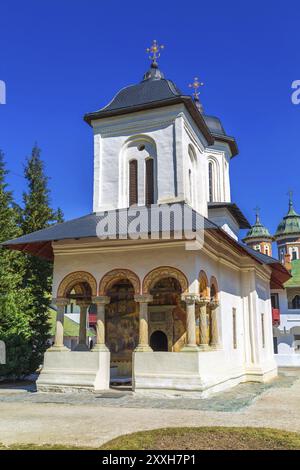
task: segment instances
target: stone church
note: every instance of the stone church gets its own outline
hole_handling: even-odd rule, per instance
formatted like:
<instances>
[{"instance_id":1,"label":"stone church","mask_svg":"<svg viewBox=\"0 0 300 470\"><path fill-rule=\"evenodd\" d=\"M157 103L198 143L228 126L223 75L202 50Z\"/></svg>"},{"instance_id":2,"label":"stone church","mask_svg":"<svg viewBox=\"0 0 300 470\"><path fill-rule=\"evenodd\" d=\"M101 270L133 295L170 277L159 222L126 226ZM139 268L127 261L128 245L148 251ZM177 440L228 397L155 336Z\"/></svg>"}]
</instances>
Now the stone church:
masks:
<instances>
[{"instance_id":1,"label":"stone church","mask_svg":"<svg viewBox=\"0 0 300 470\"><path fill-rule=\"evenodd\" d=\"M160 47L155 40L149 50L151 65L139 83L121 89L108 104L97 111L86 114L84 118L92 130L94 138L94 192L92 213L4 243L6 247L48 259L53 262L53 304L57 310L55 342L45 354L43 368L37 382L38 390L88 389L93 391L108 389L113 378L131 378L134 392L197 396L201 397L246 381L265 382L278 375L273 350L270 289L280 287L289 277L287 270L278 261L239 242L239 229L250 228L249 223L230 195L230 165L239 152L235 139L226 134L220 119L205 114L199 99L199 81L195 78L193 96L183 94L171 80L165 79L158 65ZM79 343L73 352L64 345L64 315L70 301L80 307L80 324ZM97 312L96 341L91 351L87 345L87 314L91 306ZM184 214L190 214L191 227L188 233L184 232L181 224ZM139 212L138 224L132 229L132 214ZM201 241L191 240L190 234L199 231ZM159 222L154 226L148 223L157 212ZM170 217L163 221L166 213Z\"/></svg>"}]
</instances>

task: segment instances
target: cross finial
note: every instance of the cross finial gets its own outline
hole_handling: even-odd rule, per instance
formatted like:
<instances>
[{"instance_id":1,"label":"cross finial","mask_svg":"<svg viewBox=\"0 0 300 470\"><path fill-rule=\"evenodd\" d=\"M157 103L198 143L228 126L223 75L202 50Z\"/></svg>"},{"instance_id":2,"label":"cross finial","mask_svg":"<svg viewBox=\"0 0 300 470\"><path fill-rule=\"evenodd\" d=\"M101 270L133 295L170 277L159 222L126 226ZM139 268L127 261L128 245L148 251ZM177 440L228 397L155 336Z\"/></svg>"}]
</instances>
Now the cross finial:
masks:
<instances>
[{"instance_id":1,"label":"cross finial","mask_svg":"<svg viewBox=\"0 0 300 470\"><path fill-rule=\"evenodd\" d=\"M289 197L289 201L292 202L293 196L293 190L290 189L287 194Z\"/></svg>"},{"instance_id":2,"label":"cross finial","mask_svg":"<svg viewBox=\"0 0 300 470\"><path fill-rule=\"evenodd\" d=\"M254 209L256 217L256 223L260 222L259 221L260 213L260 207L256 206Z\"/></svg>"},{"instance_id":3,"label":"cross finial","mask_svg":"<svg viewBox=\"0 0 300 470\"><path fill-rule=\"evenodd\" d=\"M157 41L155 40L153 40L151 47L150 47L146 49L147 53L150 53L149 58L152 62L152 64L157 64L157 60L160 56L160 52L163 48L164 50L164 45L159 45Z\"/></svg>"},{"instance_id":4,"label":"cross finial","mask_svg":"<svg viewBox=\"0 0 300 470\"><path fill-rule=\"evenodd\" d=\"M200 87L204 85L204 83L200 82L199 81L198 77L195 77L193 83L189 84L189 87L194 89L193 94L195 100L198 101L199 101L199 96L200 92L198 90Z\"/></svg>"},{"instance_id":5,"label":"cross finial","mask_svg":"<svg viewBox=\"0 0 300 470\"><path fill-rule=\"evenodd\" d=\"M290 189L287 194L289 197L289 212L292 211L293 211L293 190Z\"/></svg>"}]
</instances>

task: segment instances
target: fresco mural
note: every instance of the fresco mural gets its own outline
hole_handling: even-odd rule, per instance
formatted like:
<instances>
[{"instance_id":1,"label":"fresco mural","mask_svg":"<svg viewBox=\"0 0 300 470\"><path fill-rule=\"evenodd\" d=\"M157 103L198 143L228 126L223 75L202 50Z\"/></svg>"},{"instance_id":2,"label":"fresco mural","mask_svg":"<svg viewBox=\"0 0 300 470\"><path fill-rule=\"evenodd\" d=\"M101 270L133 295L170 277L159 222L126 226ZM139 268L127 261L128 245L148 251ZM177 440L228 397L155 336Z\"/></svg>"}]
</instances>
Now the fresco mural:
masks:
<instances>
[{"instance_id":1,"label":"fresco mural","mask_svg":"<svg viewBox=\"0 0 300 470\"><path fill-rule=\"evenodd\" d=\"M111 298L110 303L106 307L106 343L111 353L111 365L118 365L118 374L122 375L130 374L132 365L132 353L138 344L139 334L139 319L138 306L134 300L134 290L132 285L129 280L124 279L117 282L106 294ZM168 351L180 351L186 340L186 314L184 306L181 301L181 287L177 280L172 278L165 278L156 283L151 292L153 296L153 302L149 304L149 335L158 330L166 334L168 341Z\"/></svg>"},{"instance_id":2,"label":"fresco mural","mask_svg":"<svg viewBox=\"0 0 300 470\"><path fill-rule=\"evenodd\" d=\"M111 288L107 294L111 299L110 304L107 305L106 310L106 342L111 354L111 361L113 362L124 361L132 362L132 353L138 343L139 331L139 324L138 307L134 299L134 290L130 282L126 280L121 280Z\"/></svg>"}]
</instances>

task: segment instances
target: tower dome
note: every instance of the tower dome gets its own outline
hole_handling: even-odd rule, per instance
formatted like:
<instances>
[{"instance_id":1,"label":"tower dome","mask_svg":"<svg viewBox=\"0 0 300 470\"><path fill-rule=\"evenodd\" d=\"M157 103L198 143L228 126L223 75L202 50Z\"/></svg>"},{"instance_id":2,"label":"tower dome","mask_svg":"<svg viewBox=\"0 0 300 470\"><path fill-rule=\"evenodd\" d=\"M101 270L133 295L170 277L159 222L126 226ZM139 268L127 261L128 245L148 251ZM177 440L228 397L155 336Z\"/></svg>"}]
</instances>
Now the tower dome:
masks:
<instances>
[{"instance_id":1,"label":"tower dome","mask_svg":"<svg viewBox=\"0 0 300 470\"><path fill-rule=\"evenodd\" d=\"M256 210L256 220L247 233L242 241L255 250L261 252L270 256L272 255L272 242L274 239L270 233L267 227L262 224L260 220L258 207Z\"/></svg>"},{"instance_id":2,"label":"tower dome","mask_svg":"<svg viewBox=\"0 0 300 470\"><path fill-rule=\"evenodd\" d=\"M293 235L291 236L299 235L300 237L300 215L296 213L293 206L293 202L291 197L290 195L289 204L289 209L287 215L283 217L277 228L275 235L275 238L284 237L288 235Z\"/></svg>"},{"instance_id":3,"label":"tower dome","mask_svg":"<svg viewBox=\"0 0 300 470\"><path fill-rule=\"evenodd\" d=\"M300 259L300 216L295 210L293 204L292 196L292 192L290 190L289 197L289 208L287 213L280 222L278 226L275 234L275 238L277 243L278 249L278 256L282 263L288 266L290 262Z\"/></svg>"}]
</instances>

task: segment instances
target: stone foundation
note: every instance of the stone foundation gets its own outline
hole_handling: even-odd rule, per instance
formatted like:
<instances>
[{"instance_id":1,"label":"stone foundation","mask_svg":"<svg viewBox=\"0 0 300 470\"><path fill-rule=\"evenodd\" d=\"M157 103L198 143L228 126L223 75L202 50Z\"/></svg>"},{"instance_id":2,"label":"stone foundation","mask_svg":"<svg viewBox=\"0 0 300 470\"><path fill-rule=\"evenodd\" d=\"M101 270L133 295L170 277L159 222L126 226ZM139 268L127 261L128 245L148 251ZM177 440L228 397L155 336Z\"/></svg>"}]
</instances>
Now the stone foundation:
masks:
<instances>
[{"instance_id":1,"label":"stone foundation","mask_svg":"<svg viewBox=\"0 0 300 470\"><path fill-rule=\"evenodd\" d=\"M108 390L110 377L110 353L105 351L97 352L90 351L86 352L72 351L74 352L63 352L47 351L44 356L44 364L37 382L37 389L40 391L48 391L63 392L89 390L89 391Z\"/></svg>"},{"instance_id":2,"label":"stone foundation","mask_svg":"<svg viewBox=\"0 0 300 470\"><path fill-rule=\"evenodd\" d=\"M249 381L258 382L266 382L277 376L277 368L275 362L268 364L263 368L256 368L246 369L243 365L232 367L225 357L223 350L205 352L200 351L182 352L178 353L158 352L134 353L133 370L133 388L135 392L146 394L166 396L187 396L195 398L205 398L214 393L226 390L240 383Z\"/></svg>"}]
</instances>

